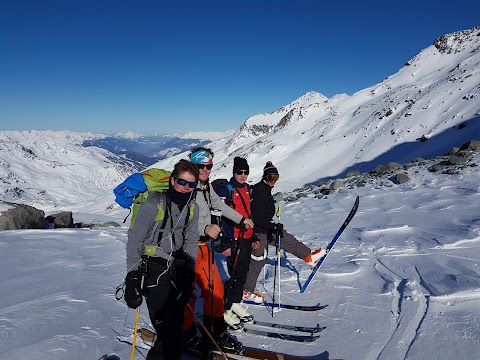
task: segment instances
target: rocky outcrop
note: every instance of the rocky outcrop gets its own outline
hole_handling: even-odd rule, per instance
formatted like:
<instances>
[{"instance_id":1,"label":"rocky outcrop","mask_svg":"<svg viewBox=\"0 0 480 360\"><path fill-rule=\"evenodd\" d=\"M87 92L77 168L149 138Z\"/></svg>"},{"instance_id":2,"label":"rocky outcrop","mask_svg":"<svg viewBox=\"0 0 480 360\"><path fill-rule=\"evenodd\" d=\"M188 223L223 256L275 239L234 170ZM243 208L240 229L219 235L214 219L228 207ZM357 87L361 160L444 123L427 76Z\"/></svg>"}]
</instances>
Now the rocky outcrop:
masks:
<instances>
[{"instance_id":1,"label":"rocky outcrop","mask_svg":"<svg viewBox=\"0 0 480 360\"><path fill-rule=\"evenodd\" d=\"M290 192L286 193L283 197L285 201L295 201L302 197L306 197L310 196L320 199L324 198L342 189L352 189L365 186L386 187L390 187L407 183L411 180L408 174L409 168L416 172L419 167L424 167L430 172L437 172L442 174L451 175L459 174L467 168L479 166L472 159L472 153L480 151L480 141L471 140L465 143L460 148L456 147L451 148L444 156L439 156L433 159L414 158L410 163L402 164L391 162L386 165L382 164L377 165L374 169L362 174L357 170L351 170L346 173L342 180L338 179L333 179L327 182L319 182L302 188L298 188Z\"/></svg>"},{"instance_id":2,"label":"rocky outcrop","mask_svg":"<svg viewBox=\"0 0 480 360\"><path fill-rule=\"evenodd\" d=\"M7 209L0 214L0 230L34 229L41 229L45 227L45 212L28 205L0 201L0 204L4 205Z\"/></svg>"}]
</instances>

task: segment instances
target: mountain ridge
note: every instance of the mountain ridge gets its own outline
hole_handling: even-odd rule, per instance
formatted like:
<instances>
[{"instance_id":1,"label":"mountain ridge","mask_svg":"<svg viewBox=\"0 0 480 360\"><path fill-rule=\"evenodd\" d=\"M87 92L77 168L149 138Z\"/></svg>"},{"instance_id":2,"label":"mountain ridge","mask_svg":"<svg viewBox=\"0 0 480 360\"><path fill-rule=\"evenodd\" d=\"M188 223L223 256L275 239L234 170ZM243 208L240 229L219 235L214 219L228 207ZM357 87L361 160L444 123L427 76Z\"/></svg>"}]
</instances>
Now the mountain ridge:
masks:
<instances>
[{"instance_id":1,"label":"mountain ridge","mask_svg":"<svg viewBox=\"0 0 480 360\"><path fill-rule=\"evenodd\" d=\"M396 73L381 82L351 95L340 94L327 98L321 94L309 91L290 103L272 112L251 116L236 130L210 142L192 142L182 138L184 149L171 147L171 152L159 155L169 157L151 165L169 169L181 158L186 158L190 146L201 144L211 147L215 153L215 167L211 178L229 178L234 156L246 157L250 165L250 182L259 181L266 161L272 161L279 170L281 178L275 187L276 191L286 191L323 180L338 177L353 169L367 171L382 163L393 161L407 162L416 157L433 157L467 141L480 139L480 26L473 29L444 35L416 55ZM93 146L87 148L83 142L92 140L105 141L107 135L88 133L33 131L25 132L0 132L0 186L2 199L38 203L46 210L60 207L68 197L62 195L62 187L73 183L77 198L76 207L83 201L94 201L97 196L113 196L110 191L128 175L147 166L132 159L120 145L115 153ZM122 135L147 152L155 148L154 143L150 149L141 141L155 135L141 135L129 133ZM166 143L173 136L165 136Z\"/></svg>"}]
</instances>

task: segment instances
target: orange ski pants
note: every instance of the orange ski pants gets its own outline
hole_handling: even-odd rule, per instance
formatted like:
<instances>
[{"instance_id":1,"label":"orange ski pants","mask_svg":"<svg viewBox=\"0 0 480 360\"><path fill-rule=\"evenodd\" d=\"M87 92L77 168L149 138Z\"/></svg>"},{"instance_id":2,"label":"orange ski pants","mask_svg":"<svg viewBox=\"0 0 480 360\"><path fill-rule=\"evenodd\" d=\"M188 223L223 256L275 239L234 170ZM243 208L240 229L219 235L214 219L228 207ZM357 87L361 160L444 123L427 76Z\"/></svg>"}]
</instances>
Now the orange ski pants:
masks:
<instances>
[{"instance_id":1,"label":"orange ski pants","mask_svg":"<svg viewBox=\"0 0 480 360\"><path fill-rule=\"evenodd\" d=\"M212 256L214 256L214 252L210 249L206 243L200 242L198 249L197 258L194 271L196 275L195 282L201 289L201 295L204 300L203 305L203 313L211 318L220 317L223 319L224 307L224 287L216 263L213 263L213 275L212 272ZM191 310L186 306L184 309L184 316L183 331L187 330L194 322L194 316ZM195 309L196 298L192 297L189 302L192 309ZM212 279L213 281L213 314L212 311L212 287L211 289Z\"/></svg>"}]
</instances>

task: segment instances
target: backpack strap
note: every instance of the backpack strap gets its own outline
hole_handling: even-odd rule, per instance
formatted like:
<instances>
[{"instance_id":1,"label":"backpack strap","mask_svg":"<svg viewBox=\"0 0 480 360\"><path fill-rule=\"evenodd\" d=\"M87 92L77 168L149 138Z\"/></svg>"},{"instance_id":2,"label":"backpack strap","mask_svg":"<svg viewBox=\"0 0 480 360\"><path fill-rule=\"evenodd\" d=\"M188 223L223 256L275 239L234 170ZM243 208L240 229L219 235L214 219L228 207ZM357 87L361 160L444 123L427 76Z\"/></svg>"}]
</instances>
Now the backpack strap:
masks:
<instances>
[{"instance_id":1,"label":"backpack strap","mask_svg":"<svg viewBox=\"0 0 480 360\"><path fill-rule=\"evenodd\" d=\"M171 215L171 201L163 190L157 195L162 197L157 205L157 213L155 226L152 230L152 239L158 231L165 229L168 220L170 220L170 227L172 230L171 234L173 243L176 244L175 233L174 229L173 218ZM186 238L186 231L188 227L189 222L193 219L194 213L194 203L190 201L184 206L188 206L188 214L186 214L185 219L184 225L182 229L182 248ZM157 239L156 246L159 247L163 237L164 231L159 231Z\"/></svg>"},{"instance_id":2,"label":"backpack strap","mask_svg":"<svg viewBox=\"0 0 480 360\"><path fill-rule=\"evenodd\" d=\"M233 205L231 206L234 210L235 207L235 204L233 200L234 196L234 189L232 185L228 182L224 184L230 192L230 197L229 201L226 202L227 205Z\"/></svg>"}]
</instances>

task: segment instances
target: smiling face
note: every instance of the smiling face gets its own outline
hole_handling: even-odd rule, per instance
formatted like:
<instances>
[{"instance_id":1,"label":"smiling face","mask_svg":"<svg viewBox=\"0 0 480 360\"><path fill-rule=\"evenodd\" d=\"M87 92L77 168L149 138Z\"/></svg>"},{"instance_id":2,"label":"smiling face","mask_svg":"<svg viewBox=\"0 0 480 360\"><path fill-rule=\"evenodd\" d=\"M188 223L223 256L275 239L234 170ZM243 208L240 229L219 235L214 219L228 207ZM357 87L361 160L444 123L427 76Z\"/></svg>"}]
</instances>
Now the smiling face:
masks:
<instances>
[{"instance_id":1,"label":"smiling face","mask_svg":"<svg viewBox=\"0 0 480 360\"><path fill-rule=\"evenodd\" d=\"M238 170L235 174L234 172L234 177L237 182L241 184L243 184L247 181L248 175L249 172L246 170Z\"/></svg>"},{"instance_id":2,"label":"smiling face","mask_svg":"<svg viewBox=\"0 0 480 360\"><path fill-rule=\"evenodd\" d=\"M202 181L200 182L205 183L208 179L211 173L211 171L213 164L211 163L209 164L197 164L197 165L199 169L199 181Z\"/></svg>"},{"instance_id":3,"label":"smiling face","mask_svg":"<svg viewBox=\"0 0 480 360\"><path fill-rule=\"evenodd\" d=\"M179 174L178 177L171 177L170 180L173 187L177 192L183 193L187 193L192 192L195 187L197 187L193 185L196 184L196 179L194 175L189 172L185 171Z\"/></svg>"},{"instance_id":4,"label":"smiling face","mask_svg":"<svg viewBox=\"0 0 480 360\"><path fill-rule=\"evenodd\" d=\"M269 186L273 188L278 180L279 179L279 175L277 174L270 174L266 176L265 177L265 181L267 184Z\"/></svg>"}]
</instances>

